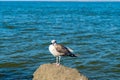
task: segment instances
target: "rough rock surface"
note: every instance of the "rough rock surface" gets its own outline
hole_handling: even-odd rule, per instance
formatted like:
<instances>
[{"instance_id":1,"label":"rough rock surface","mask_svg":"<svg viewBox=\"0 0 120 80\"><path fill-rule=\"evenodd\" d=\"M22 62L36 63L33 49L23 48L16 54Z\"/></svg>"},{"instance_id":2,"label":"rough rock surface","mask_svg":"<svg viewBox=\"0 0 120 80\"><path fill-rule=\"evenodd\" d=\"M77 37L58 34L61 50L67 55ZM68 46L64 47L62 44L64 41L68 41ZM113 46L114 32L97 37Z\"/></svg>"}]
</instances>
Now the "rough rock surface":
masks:
<instances>
[{"instance_id":1,"label":"rough rock surface","mask_svg":"<svg viewBox=\"0 0 120 80\"><path fill-rule=\"evenodd\" d=\"M73 68L66 67L62 65L57 66L56 64L44 64L42 65L34 72L33 76L33 80L87 80L89 79L80 73L78 73L80 72L75 69L71 69Z\"/></svg>"}]
</instances>

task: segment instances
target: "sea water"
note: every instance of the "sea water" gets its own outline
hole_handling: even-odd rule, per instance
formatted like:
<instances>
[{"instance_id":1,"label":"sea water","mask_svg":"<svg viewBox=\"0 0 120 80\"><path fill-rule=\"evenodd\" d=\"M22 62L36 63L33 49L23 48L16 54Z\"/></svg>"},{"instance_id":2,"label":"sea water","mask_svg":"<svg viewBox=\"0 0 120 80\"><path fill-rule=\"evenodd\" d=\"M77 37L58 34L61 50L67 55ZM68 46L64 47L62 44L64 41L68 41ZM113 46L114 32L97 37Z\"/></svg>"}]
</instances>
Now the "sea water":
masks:
<instances>
[{"instance_id":1,"label":"sea water","mask_svg":"<svg viewBox=\"0 0 120 80\"><path fill-rule=\"evenodd\" d=\"M120 2L0 2L0 80L32 80L32 75L34 72L40 65L48 63L54 63L56 58L52 56L48 50L48 46L50 45L50 41L53 39L57 40L57 42L62 44L73 49L75 54L79 56L75 58L69 57L61 57L61 64L70 67L78 69L81 73L88 77L91 80L120 80Z\"/></svg>"}]
</instances>

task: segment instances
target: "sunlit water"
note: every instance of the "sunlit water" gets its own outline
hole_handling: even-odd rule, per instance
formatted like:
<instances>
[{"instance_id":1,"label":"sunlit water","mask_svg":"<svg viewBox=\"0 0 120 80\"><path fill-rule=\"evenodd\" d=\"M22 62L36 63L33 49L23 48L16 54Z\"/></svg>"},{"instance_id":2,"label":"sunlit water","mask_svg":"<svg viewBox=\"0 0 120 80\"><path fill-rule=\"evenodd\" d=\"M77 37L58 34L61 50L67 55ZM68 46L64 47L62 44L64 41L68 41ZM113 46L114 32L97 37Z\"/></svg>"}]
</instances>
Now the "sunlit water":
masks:
<instances>
[{"instance_id":1,"label":"sunlit water","mask_svg":"<svg viewBox=\"0 0 120 80\"><path fill-rule=\"evenodd\" d=\"M81 2L0 2L0 79L3 80L31 80L33 72L42 64L55 62L55 58L52 56L48 50L48 47L52 39L56 39L58 43L60 43L73 49L74 51L78 56L77 58L66 57L62 57L62 64L66 66L78 69L81 73L85 75L91 80L119 80L120 78L120 3L106 2L101 3L93 2L89 2L85 3Z\"/></svg>"}]
</instances>

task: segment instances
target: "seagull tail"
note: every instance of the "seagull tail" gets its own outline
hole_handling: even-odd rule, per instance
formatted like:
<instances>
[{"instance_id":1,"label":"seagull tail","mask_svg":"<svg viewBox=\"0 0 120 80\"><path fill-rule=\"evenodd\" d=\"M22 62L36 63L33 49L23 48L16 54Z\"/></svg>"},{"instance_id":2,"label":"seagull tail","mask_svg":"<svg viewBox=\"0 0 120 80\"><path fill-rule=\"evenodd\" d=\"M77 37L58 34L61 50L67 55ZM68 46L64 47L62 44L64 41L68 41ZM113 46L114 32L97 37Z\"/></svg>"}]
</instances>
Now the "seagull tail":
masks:
<instances>
[{"instance_id":1,"label":"seagull tail","mask_svg":"<svg viewBox=\"0 0 120 80\"><path fill-rule=\"evenodd\" d=\"M74 54L71 54L68 56L73 57L78 57Z\"/></svg>"}]
</instances>

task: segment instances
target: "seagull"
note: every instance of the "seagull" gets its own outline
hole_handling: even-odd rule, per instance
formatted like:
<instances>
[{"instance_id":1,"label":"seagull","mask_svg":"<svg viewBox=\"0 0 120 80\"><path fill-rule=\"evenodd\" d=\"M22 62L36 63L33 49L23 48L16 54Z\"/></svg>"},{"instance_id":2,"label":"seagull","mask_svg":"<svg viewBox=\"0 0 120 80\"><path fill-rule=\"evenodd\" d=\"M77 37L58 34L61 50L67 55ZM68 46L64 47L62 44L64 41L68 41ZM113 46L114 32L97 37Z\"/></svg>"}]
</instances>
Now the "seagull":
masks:
<instances>
[{"instance_id":1,"label":"seagull","mask_svg":"<svg viewBox=\"0 0 120 80\"><path fill-rule=\"evenodd\" d=\"M76 55L72 53L73 51L73 50L60 44L59 43L58 45L56 40L52 40L51 43L51 45L49 45L49 50L52 55L56 57L56 64L60 65L60 62L61 56L67 56L74 57L78 57Z\"/></svg>"}]
</instances>

